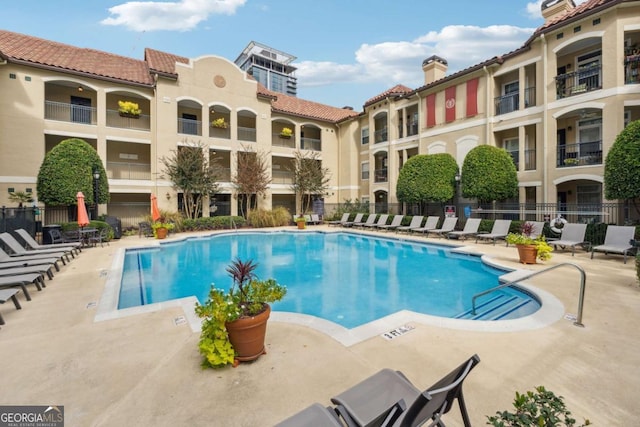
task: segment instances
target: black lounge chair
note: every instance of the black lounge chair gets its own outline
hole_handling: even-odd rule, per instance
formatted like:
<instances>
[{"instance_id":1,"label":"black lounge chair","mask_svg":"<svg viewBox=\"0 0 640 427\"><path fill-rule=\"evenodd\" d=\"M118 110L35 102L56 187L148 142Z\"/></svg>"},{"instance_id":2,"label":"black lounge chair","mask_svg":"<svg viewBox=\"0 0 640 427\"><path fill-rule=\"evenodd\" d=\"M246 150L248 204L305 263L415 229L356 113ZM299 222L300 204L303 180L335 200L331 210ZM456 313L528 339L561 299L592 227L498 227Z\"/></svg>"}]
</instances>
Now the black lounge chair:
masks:
<instances>
[{"instance_id":1,"label":"black lounge chair","mask_svg":"<svg viewBox=\"0 0 640 427\"><path fill-rule=\"evenodd\" d=\"M465 427L470 427L471 423L464 402L462 387L464 380L469 373L480 361L478 356L474 355L433 385L424 391L419 391L401 372L388 369L384 369L335 397L330 400L335 404L341 406L356 425L363 426L370 425L378 415L381 409L392 407L396 402L403 400L409 405L407 410L402 413L394 425L401 426L418 426L432 419L430 426L443 424L441 417L449 411L457 399Z\"/></svg>"}]
</instances>

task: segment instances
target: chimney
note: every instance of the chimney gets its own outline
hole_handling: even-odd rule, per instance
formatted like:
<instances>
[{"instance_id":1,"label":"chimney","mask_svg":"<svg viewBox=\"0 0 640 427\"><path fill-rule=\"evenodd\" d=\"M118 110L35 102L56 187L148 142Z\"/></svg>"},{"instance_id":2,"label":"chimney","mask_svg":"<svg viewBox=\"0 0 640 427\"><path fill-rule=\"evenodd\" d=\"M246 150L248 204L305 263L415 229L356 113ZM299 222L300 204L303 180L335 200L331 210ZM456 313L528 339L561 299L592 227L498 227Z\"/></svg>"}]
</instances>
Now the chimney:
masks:
<instances>
[{"instance_id":1,"label":"chimney","mask_svg":"<svg viewBox=\"0 0 640 427\"><path fill-rule=\"evenodd\" d=\"M541 12L544 19L546 23L570 11L575 8L574 0L544 0L541 5Z\"/></svg>"},{"instance_id":2,"label":"chimney","mask_svg":"<svg viewBox=\"0 0 640 427\"><path fill-rule=\"evenodd\" d=\"M448 65L446 60L435 55L423 60L422 67L424 74L425 81L425 85L432 83L445 77Z\"/></svg>"}]
</instances>

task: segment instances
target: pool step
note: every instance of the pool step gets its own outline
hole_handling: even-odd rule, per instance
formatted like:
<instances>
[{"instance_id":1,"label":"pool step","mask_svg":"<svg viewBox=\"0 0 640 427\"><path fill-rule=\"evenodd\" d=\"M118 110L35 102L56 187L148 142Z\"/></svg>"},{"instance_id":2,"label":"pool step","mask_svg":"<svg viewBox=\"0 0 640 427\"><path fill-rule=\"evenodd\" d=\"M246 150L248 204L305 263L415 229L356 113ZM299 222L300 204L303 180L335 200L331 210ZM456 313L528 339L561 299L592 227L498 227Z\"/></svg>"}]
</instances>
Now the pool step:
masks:
<instances>
[{"instance_id":1,"label":"pool step","mask_svg":"<svg viewBox=\"0 0 640 427\"><path fill-rule=\"evenodd\" d=\"M476 309L476 314L472 315L472 310L467 310L454 317L460 319L483 320L495 320L508 319L514 317L520 317L520 315L514 316L510 315L517 313L522 309L525 309L534 302L529 299L514 295L501 294L497 294L488 299L477 304Z\"/></svg>"}]
</instances>

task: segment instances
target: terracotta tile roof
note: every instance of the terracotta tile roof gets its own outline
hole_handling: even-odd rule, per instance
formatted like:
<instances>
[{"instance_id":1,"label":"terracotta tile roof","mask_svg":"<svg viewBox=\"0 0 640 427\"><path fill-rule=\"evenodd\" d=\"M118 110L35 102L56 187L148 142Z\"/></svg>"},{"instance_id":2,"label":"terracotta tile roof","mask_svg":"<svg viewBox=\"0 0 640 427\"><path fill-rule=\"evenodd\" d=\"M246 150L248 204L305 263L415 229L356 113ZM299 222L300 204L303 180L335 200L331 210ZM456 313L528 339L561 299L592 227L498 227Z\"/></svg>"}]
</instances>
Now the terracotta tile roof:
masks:
<instances>
[{"instance_id":1,"label":"terracotta tile roof","mask_svg":"<svg viewBox=\"0 0 640 427\"><path fill-rule=\"evenodd\" d=\"M390 96L401 95L405 95L408 93L413 92L413 89L407 87L399 84L373 97L366 101L364 105L365 107L381 100L385 98Z\"/></svg>"},{"instance_id":2,"label":"terracotta tile roof","mask_svg":"<svg viewBox=\"0 0 640 427\"><path fill-rule=\"evenodd\" d=\"M149 86L154 86L146 62L91 49L81 48L8 31L0 30L0 56L10 62L23 63L33 66L48 68L55 68L63 72L67 72L111 80L120 80L128 83Z\"/></svg>"},{"instance_id":3,"label":"terracotta tile roof","mask_svg":"<svg viewBox=\"0 0 640 427\"><path fill-rule=\"evenodd\" d=\"M625 0L588 0L564 14L557 17L547 22L537 29L536 34L543 32L550 27L552 27L558 24L562 24L574 18L597 9L606 8Z\"/></svg>"},{"instance_id":4,"label":"terracotta tile roof","mask_svg":"<svg viewBox=\"0 0 640 427\"><path fill-rule=\"evenodd\" d=\"M173 76L177 78L178 75L175 69L175 63L178 62L188 64L189 60L188 58L164 52L149 48L145 48L144 56L150 70L157 72L161 74Z\"/></svg>"},{"instance_id":5,"label":"terracotta tile roof","mask_svg":"<svg viewBox=\"0 0 640 427\"><path fill-rule=\"evenodd\" d=\"M262 86L259 90L264 95L269 95L276 98L272 103L272 111L296 116L332 122L337 122L360 114L352 109L339 108L326 105L283 94L270 91Z\"/></svg>"}]
</instances>

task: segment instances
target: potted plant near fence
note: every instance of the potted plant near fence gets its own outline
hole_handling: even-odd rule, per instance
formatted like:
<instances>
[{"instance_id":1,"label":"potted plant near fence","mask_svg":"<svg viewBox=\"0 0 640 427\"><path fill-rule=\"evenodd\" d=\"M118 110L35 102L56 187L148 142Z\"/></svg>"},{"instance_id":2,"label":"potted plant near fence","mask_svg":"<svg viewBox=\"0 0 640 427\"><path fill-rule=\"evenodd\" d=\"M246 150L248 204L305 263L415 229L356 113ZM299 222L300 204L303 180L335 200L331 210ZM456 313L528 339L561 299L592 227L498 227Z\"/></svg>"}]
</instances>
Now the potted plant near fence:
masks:
<instances>
[{"instance_id":1,"label":"potted plant near fence","mask_svg":"<svg viewBox=\"0 0 640 427\"><path fill-rule=\"evenodd\" d=\"M298 229L305 229L306 227L306 219L303 214L299 214L295 219Z\"/></svg>"},{"instance_id":2,"label":"potted plant near fence","mask_svg":"<svg viewBox=\"0 0 640 427\"><path fill-rule=\"evenodd\" d=\"M133 102L127 101L118 101L118 105L119 107L118 111L120 116L124 117L135 118L139 118L141 114L141 110L138 104Z\"/></svg>"},{"instance_id":3,"label":"potted plant near fence","mask_svg":"<svg viewBox=\"0 0 640 427\"><path fill-rule=\"evenodd\" d=\"M266 353L264 344L267 324L271 309L269 304L280 300L286 295L286 288L273 279L261 280L254 273L258 265L251 260L243 261L235 258L226 270L233 279L232 287L227 292L212 286L207 300L204 305L196 304L196 314L203 320L199 346L200 352L204 358L202 363L203 367L219 368L231 364L235 366L242 361L252 361Z\"/></svg>"},{"instance_id":4,"label":"potted plant near fence","mask_svg":"<svg viewBox=\"0 0 640 427\"><path fill-rule=\"evenodd\" d=\"M151 224L153 232L155 238L160 239L165 239L169 231L174 229L175 225L173 223L165 222L155 222Z\"/></svg>"},{"instance_id":5,"label":"potted plant near fence","mask_svg":"<svg viewBox=\"0 0 640 427\"><path fill-rule=\"evenodd\" d=\"M537 259L544 261L550 259L553 249L546 241L544 236L542 235L536 238L531 237L533 230L533 224L529 222L523 222L520 233L509 233L506 237L507 244L514 244L518 250L520 262L524 264L535 264Z\"/></svg>"}]
</instances>

